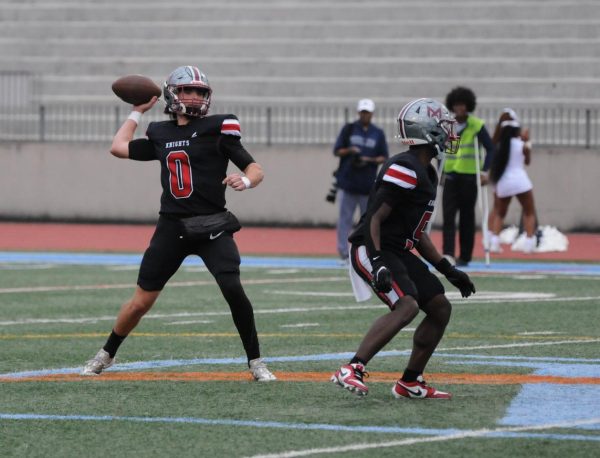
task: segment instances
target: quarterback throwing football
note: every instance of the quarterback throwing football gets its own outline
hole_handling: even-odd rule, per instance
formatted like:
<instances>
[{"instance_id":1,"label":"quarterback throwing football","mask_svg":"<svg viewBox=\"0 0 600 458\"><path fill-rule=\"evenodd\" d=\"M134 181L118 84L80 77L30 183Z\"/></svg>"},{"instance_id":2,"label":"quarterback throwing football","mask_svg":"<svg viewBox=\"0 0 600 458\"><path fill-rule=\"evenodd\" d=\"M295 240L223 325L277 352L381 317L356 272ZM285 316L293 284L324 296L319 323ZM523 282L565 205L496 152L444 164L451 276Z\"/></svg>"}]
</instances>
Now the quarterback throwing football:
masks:
<instances>
[{"instance_id":1,"label":"quarterback throwing football","mask_svg":"<svg viewBox=\"0 0 600 458\"><path fill-rule=\"evenodd\" d=\"M438 176L431 162L433 158L456 152L458 138L454 133L454 119L444 105L432 99L417 99L404 106L397 117L399 136L403 144L410 145L408 151L391 157L382 167L369 197L367 209L355 231L348 237L351 244L351 261L350 274L355 295L358 301L369 299L372 289L379 299L389 306L390 311L375 321L363 339L354 357L331 377L332 381L356 394L364 396L369 392L363 379L366 365L397 333L414 319L421 309L426 315L414 333L412 352L403 375L392 387L392 393L395 398L449 399L451 394L437 390L423 380L423 371L443 335L451 313L451 305L446 297L443 285L421 260L411 252L413 248L460 290L463 297L467 297L476 291L467 274L455 268L436 250L425 230L433 211L436 195Z\"/></svg>"},{"instance_id":2,"label":"quarterback throwing football","mask_svg":"<svg viewBox=\"0 0 600 458\"><path fill-rule=\"evenodd\" d=\"M98 375L113 364L117 349L155 302L163 288L188 255L198 255L214 277L230 309L246 353L251 374L258 381L276 380L260 357L259 345L252 306L240 282L240 256L232 234L241 228L235 216L226 210L225 192L227 185L237 191L243 191L257 186L263 179L263 170L241 144L240 123L234 115L208 115L212 91L207 78L197 67L183 66L174 70L164 83L163 94L170 120L150 123L145 138L133 140L133 136L143 114L157 102L156 96L147 103L133 107L133 111L117 132L113 140L111 152L114 156L139 161L160 161L162 193L159 219L153 236L141 262L136 288L132 298L123 304L113 329L104 346L83 368L82 375ZM233 162L243 173L226 174L229 161Z\"/></svg>"}]
</instances>

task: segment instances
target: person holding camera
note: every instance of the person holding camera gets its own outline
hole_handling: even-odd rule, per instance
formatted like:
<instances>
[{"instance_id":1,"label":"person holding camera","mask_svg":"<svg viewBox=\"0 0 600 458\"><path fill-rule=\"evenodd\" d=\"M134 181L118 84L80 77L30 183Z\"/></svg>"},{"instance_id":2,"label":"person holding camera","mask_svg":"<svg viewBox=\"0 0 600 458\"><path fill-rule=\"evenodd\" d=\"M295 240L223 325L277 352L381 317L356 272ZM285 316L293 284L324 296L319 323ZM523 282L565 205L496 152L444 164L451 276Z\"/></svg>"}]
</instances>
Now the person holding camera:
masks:
<instances>
[{"instance_id":1,"label":"person holding camera","mask_svg":"<svg viewBox=\"0 0 600 458\"><path fill-rule=\"evenodd\" d=\"M334 187L327 196L327 200L331 202L335 201L336 186L339 194L339 215L337 223L337 250L342 261L347 264L349 253L348 237L353 225L356 208L360 208L360 215L366 211L369 194L375 180L378 166L388 158L388 148L384 132L371 122L375 106L374 102L369 99L360 99L357 105L358 119L351 123L345 125L340 132L333 149L334 155L340 158L339 166L335 174L336 181Z\"/></svg>"}]
</instances>

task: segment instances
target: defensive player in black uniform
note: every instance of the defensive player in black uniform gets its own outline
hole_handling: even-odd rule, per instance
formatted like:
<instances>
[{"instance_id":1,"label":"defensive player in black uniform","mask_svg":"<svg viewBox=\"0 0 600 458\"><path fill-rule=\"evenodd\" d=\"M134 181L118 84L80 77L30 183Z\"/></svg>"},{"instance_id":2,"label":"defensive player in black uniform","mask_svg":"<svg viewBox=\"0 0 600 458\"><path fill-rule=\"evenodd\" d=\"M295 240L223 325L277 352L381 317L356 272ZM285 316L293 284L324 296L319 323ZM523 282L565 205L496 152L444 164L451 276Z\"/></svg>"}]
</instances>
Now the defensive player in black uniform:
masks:
<instances>
[{"instance_id":1,"label":"defensive player in black uniform","mask_svg":"<svg viewBox=\"0 0 600 458\"><path fill-rule=\"evenodd\" d=\"M123 305L107 342L94 358L88 361L82 371L82 375L97 375L113 364L118 347L153 305L165 285L187 256L193 254L200 256L220 288L229 306L246 353L251 374L258 381L277 380L261 359L252 306L245 293L240 281L240 256L232 234L240 228L238 221L225 207L225 190L228 185L238 192L257 186L263 179L262 169L240 143L240 123L234 115L221 115L207 116L212 92L206 76L195 67L183 66L173 71L164 84L163 92L170 121L150 123L146 138L133 140L133 136L142 114L156 103L156 98L145 104L133 107L133 112L117 132L112 142L111 153L117 157L141 161L160 160L162 192L160 214L156 229L141 263L136 289L132 298ZM244 173L227 174L227 167L230 160Z\"/></svg>"},{"instance_id":2,"label":"defensive player in black uniform","mask_svg":"<svg viewBox=\"0 0 600 458\"><path fill-rule=\"evenodd\" d=\"M413 348L405 371L391 390L396 398L426 398L449 399L451 395L427 385L422 375L426 365L442 337L451 314L451 305L446 297L443 285L421 260L410 251L414 248L459 290L464 298L476 291L468 275L452 266L435 248L425 230L433 211L438 179L436 171L431 162L434 157L456 152L457 138L454 134L454 120L444 105L432 99L417 99L404 106L398 116L399 136L403 144L411 145L408 151L394 156L383 165L369 198L368 208L355 231L350 235L352 267L350 271L353 288L357 300L366 300L371 296L368 284L379 298L390 307L390 312L376 320L362 341L354 357L331 377L332 381L358 395L366 395L369 391L363 380L366 365L399 331L413 320L421 309L426 315L414 333Z\"/></svg>"}]
</instances>

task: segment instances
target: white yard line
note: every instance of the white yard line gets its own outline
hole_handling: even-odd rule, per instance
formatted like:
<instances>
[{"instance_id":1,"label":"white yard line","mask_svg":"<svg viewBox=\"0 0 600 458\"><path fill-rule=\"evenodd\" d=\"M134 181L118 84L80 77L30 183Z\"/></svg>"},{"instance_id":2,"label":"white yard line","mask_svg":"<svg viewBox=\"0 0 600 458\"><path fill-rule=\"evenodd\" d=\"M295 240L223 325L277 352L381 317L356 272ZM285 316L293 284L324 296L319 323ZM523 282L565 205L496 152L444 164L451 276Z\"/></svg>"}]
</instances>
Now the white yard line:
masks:
<instances>
[{"instance_id":1,"label":"white yard line","mask_svg":"<svg viewBox=\"0 0 600 458\"><path fill-rule=\"evenodd\" d=\"M306 307L291 307L272 309L255 309L254 314L302 313L307 312L332 311L363 310L379 307L384 308L383 304L379 304L349 305L333 305L328 306ZM12 320L0 321L0 326L5 326L29 324L76 323L90 323L100 321L114 320L116 316L98 316L94 317L69 318L67 317L59 318L27 318L16 320ZM150 313L144 316L144 319L158 319L188 317L217 316L230 316L232 312L228 311L204 312L184 312L167 314L157 313Z\"/></svg>"},{"instance_id":2,"label":"white yard line","mask_svg":"<svg viewBox=\"0 0 600 458\"><path fill-rule=\"evenodd\" d=\"M484 345L440 348L436 349L436 352L443 351L469 350L507 348L515 348L539 346L545 346L558 345L571 344L594 343L600 342L600 338L597 339L585 338L580 339L556 341L536 342L527 342L508 344Z\"/></svg>"},{"instance_id":3,"label":"white yard line","mask_svg":"<svg viewBox=\"0 0 600 458\"><path fill-rule=\"evenodd\" d=\"M298 313L328 311L371 310L384 307L382 303L365 303L367 304L347 305L341 305L333 304L325 306L305 307L289 307L273 309L255 309L254 314ZM68 317L50 318L25 318L14 320L10 320L0 321L0 326L7 326L33 324L69 323L73 324L86 323L94 323L100 321L110 321L114 320L115 316L97 316L93 317L86 317L72 318ZM483 301L477 301L470 298L466 299L453 301L455 305L471 305L476 304L507 303L560 302L570 302L596 300L600 300L600 296L588 296L586 297L546 298L534 299L504 300L503 299ZM224 311L222 312L184 312L169 314L147 314L144 319L157 319L183 317L224 316L230 316L230 311Z\"/></svg>"},{"instance_id":4,"label":"white yard line","mask_svg":"<svg viewBox=\"0 0 600 458\"><path fill-rule=\"evenodd\" d=\"M335 292L313 291L297 291L275 290L264 290L263 292L268 294L281 295L297 296L301 296L320 297L318 296L327 297L354 297L354 294L351 292Z\"/></svg>"},{"instance_id":5,"label":"white yard line","mask_svg":"<svg viewBox=\"0 0 600 458\"><path fill-rule=\"evenodd\" d=\"M350 452L371 449L376 449L393 447L423 443L440 442L462 439L481 437L496 434L529 431L537 431L558 428L571 428L579 426L596 424L600 423L600 418L593 418L584 420L544 424L542 425L515 427L510 427L491 429L482 429L460 432L460 433L423 438L417 438L403 439L391 441L367 443L360 443L333 447L296 450L272 454L253 455L251 458L289 458L322 454Z\"/></svg>"},{"instance_id":6,"label":"white yard line","mask_svg":"<svg viewBox=\"0 0 600 458\"><path fill-rule=\"evenodd\" d=\"M281 328L296 328L313 327L317 327L321 325L318 323L298 323L294 324L280 325Z\"/></svg>"},{"instance_id":7,"label":"white yard line","mask_svg":"<svg viewBox=\"0 0 600 458\"><path fill-rule=\"evenodd\" d=\"M534 332L520 332L516 334L519 335L528 336L533 335L548 335L565 334L564 332L546 331L538 331Z\"/></svg>"},{"instance_id":8,"label":"white yard line","mask_svg":"<svg viewBox=\"0 0 600 458\"><path fill-rule=\"evenodd\" d=\"M95 290L118 289L129 288L133 290L135 286L132 282L125 284L111 284L89 285L70 285L50 286L30 287L0 288L0 294L15 293L30 293L41 292L64 291ZM317 279L313 278L288 278L256 279L245 279L242 284L252 285L286 283L306 283L346 281L348 277L322 277ZM203 286L216 284L214 280L205 280L201 281L173 282L168 283L167 288L176 287Z\"/></svg>"},{"instance_id":9,"label":"white yard line","mask_svg":"<svg viewBox=\"0 0 600 458\"><path fill-rule=\"evenodd\" d=\"M211 320L190 320L188 321L177 321L165 323L165 325L178 325L197 324L209 324L215 322Z\"/></svg>"}]
</instances>

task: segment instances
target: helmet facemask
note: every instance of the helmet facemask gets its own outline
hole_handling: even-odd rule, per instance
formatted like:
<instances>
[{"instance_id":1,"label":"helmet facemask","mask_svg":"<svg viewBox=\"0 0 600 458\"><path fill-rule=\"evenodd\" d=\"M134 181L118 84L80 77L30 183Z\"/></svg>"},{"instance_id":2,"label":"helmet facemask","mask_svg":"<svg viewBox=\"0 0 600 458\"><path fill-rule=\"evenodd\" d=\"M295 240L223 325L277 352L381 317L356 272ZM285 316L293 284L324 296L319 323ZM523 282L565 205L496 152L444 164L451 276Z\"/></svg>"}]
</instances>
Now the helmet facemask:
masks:
<instances>
[{"instance_id":1,"label":"helmet facemask","mask_svg":"<svg viewBox=\"0 0 600 458\"><path fill-rule=\"evenodd\" d=\"M456 120L452 119L444 119L439 122L440 128L442 129L447 133L447 137L443 146L443 150L439 154L457 154L459 148L460 142L460 137L457 135L455 130Z\"/></svg>"},{"instance_id":2,"label":"helmet facemask","mask_svg":"<svg viewBox=\"0 0 600 458\"><path fill-rule=\"evenodd\" d=\"M194 117L202 117L207 115L210 106L212 90L209 85L207 77L195 67L186 66L177 68L167 79L164 84L163 89L163 93L166 104L165 112L177 115L179 114ZM188 94L185 88L193 88L200 91L203 94L202 98Z\"/></svg>"}]
</instances>

